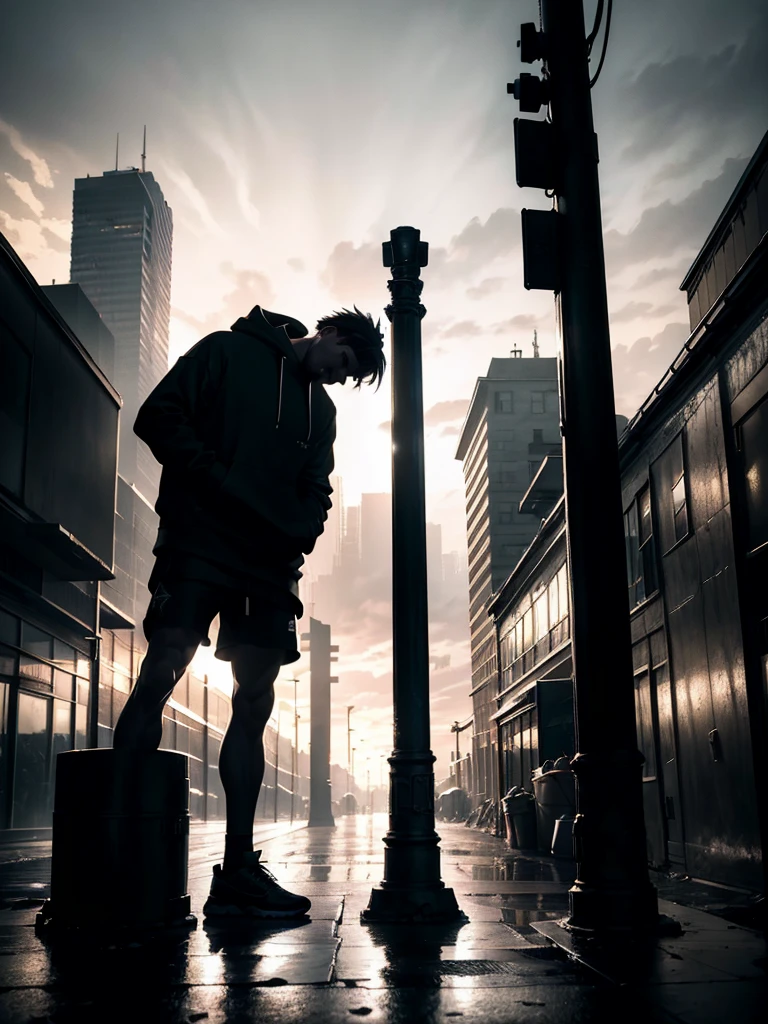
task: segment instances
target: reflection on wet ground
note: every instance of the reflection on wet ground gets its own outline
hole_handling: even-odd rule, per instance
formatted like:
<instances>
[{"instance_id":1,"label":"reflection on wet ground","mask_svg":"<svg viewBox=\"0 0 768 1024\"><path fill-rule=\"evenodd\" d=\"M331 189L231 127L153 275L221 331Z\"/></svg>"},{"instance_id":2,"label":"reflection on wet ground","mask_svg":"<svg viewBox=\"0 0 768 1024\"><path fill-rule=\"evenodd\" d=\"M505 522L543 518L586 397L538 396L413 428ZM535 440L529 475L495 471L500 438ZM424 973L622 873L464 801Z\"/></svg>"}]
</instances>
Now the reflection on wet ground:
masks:
<instances>
[{"instance_id":1,"label":"reflection on wet ground","mask_svg":"<svg viewBox=\"0 0 768 1024\"><path fill-rule=\"evenodd\" d=\"M311 916L294 922L257 922L241 919L205 920L200 913L210 885L211 865L220 859L223 832L214 828L193 832L190 848L189 890L199 926L187 931L116 937L104 933L87 936L35 935L34 915L47 891L51 860L28 860L0 866L0 899L8 909L0 911L0 1020L5 1024L28 1024L32 1020L54 1024L101 1024L109 1022L237 1024L241 1022L333 1024L358 1016L400 1024L435 1024L454 1017L483 1022L534 1021L538 1023L615 1019L654 1021L689 1020L682 1012L670 1017L635 991L629 996L598 981L534 930L533 923L563 918L575 867L570 862L512 854L500 840L458 825L441 823L443 880L452 887L468 920L449 926L376 927L361 924L360 914L382 876L386 816L339 818L335 829L279 826L260 840L264 860L283 884L312 898ZM705 980L704 966L685 965L681 971L671 953L667 964L689 983ZM732 989L728 1002L736 1019L739 1005ZM743 976L721 970L716 973L731 980Z\"/></svg>"}]
</instances>

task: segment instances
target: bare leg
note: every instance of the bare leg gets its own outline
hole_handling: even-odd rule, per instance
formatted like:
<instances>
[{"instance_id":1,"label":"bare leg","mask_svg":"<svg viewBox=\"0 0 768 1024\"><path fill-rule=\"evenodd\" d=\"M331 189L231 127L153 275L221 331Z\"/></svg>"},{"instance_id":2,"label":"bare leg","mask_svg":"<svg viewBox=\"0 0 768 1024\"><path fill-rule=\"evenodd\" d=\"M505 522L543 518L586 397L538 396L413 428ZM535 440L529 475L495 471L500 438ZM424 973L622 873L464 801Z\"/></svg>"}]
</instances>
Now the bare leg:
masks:
<instances>
[{"instance_id":1,"label":"bare leg","mask_svg":"<svg viewBox=\"0 0 768 1024\"><path fill-rule=\"evenodd\" d=\"M234 687L232 701L232 715L220 749L219 771L226 798L226 829L228 835L251 836L257 801L264 773L263 733L274 703L274 682L279 672L284 652L280 650L260 648L250 645L238 645L232 660Z\"/></svg>"},{"instance_id":2,"label":"bare leg","mask_svg":"<svg viewBox=\"0 0 768 1024\"><path fill-rule=\"evenodd\" d=\"M146 751L157 750L162 738L162 711L176 684L193 658L201 639L194 631L182 627L160 629L152 637L136 683L116 724L113 740L113 748Z\"/></svg>"}]
</instances>

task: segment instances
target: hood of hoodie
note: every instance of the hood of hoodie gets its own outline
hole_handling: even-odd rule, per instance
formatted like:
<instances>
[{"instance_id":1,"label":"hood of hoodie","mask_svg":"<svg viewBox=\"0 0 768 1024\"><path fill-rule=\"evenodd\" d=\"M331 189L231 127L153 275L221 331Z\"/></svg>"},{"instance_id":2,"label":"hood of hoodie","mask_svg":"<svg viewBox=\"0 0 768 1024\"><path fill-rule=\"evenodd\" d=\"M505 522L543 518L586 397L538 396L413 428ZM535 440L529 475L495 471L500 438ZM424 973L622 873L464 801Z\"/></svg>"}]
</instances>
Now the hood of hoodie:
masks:
<instances>
[{"instance_id":1,"label":"hood of hoodie","mask_svg":"<svg viewBox=\"0 0 768 1024\"><path fill-rule=\"evenodd\" d=\"M241 317L231 326L231 330L254 337L276 349L281 358L278 383L277 409L275 426L279 427L283 404L283 391L286 359L296 368L301 364L292 341L306 337L308 330L300 321L288 316L267 311L257 304L246 317ZM312 432L312 392L310 379L306 378L306 400L308 431L305 444L310 441Z\"/></svg>"}]
</instances>

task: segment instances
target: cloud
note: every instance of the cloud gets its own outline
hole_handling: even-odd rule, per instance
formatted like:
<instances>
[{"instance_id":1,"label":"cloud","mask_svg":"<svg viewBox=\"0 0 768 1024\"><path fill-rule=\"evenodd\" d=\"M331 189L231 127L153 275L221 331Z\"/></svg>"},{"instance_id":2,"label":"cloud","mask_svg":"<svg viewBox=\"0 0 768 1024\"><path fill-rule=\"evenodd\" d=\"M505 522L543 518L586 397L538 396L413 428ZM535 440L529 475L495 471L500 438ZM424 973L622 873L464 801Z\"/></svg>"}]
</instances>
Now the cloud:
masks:
<instances>
[{"instance_id":1,"label":"cloud","mask_svg":"<svg viewBox=\"0 0 768 1024\"><path fill-rule=\"evenodd\" d=\"M466 290L466 294L470 299L479 300L487 297L500 291L506 282L506 279L501 277L493 277L482 280L478 285L470 287Z\"/></svg>"},{"instance_id":2,"label":"cloud","mask_svg":"<svg viewBox=\"0 0 768 1024\"><path fill-rule=\"evenodd\" d=\"M642 318L649 319L667 316L679 310L675 305L665 305L656 307L650 302L644 301L640 302L630 301L614 313L610 313L610 323L625 323Z\"/></svg>"},{"instance_id":3,"label":"cloud","mask_svg":"<svg viewBox=\"0 0 768 1024\"><path fill-rule=\"evenodd\" d=\"M222 304L217 310L202 318L193 315L175 306L172 313L177 319L192 326L199 332L201 337L218 330L227 330L236 319L247 314L257 304L269 309L275 301L275 294L269 278L263 272L251 269L236 269L230 262L224 262L220 268L225 277L231 281L232 287L223 297Z\"/></svg>"},{"instance_id":4,"label":"cloud","mask_svg":"<svg viewBox=\"0 0 768 1024\"><path fill-rule=\"evenodd\" d=\"M629 162L644 159L651 152L662 150L676 143L685 132L692 130L703 133L708 141L707 150L718 141L712 127L719 124L729 129L721 134L720 147L727 143L737 122L753 122L758 129L764 124L765 102L747 102L746 91L754 98L768 96L768 62L764 59L768 38L768 11L764 5L755 6L752 25L745 25L744 41L739 45L730 44L708 53L698 50L651 63L627 82L623 101L627 114L627 122L632 124L631 140L622 153ZM682 159L679 166L668 165L667 174L673 178L692 167L689 156Z\"/></svg>"},{"instance_id":5,"label":"cloud","mask_svg":"<svg viewBox=\"0 0 768 1024\"><path fill-rule=\"evenodd\" d=\"M474 321L464 320L454 324L440 332L440 336L446 339L459 337L459 338L482 335L485 331L481 326Z\"/></svg>"},{"instance_id":6,"label":"cloud","mask_svg":"<svg viewBox=\"0 0 768 1024\"><path fill-rule=\"evenodd\" d=\"M645 209L635 227L624 234L614 229L606 232L604 237L607 272L613 275L628 266L656 258L666 259L682 250L693 255L703 242L709 230L727 201L747 162L745 158L727 158L717 178L705 181L696 189L677 203L667 200L658 205Z\"/></svg>"},{"instance_id":7,"label":"cloud","mask_svg":"<svg viewBox=\"0 0 768 1024\"><path fill-rule=\"evenodd\" d=\"M461 428L456 425L447 425L441 430L439 435L440 437L457 436L461 433Z\"/></svg>"},{"instance_id":8,"label":"cloud","mask_svg":"<svg viewBox=\"0 0 768 1024\"><path fill-rule=\"evenodd\" d=\"M8 185L14 193L37 217L41 217L45 208L42 202L34 193L31 186L28 182L19 180L8 172L5 172L5 178Z\"/></svg>"},{"instance_id":9,"label":"cloud","mask_svg":"<svg viewBox=\"0 0 768 1024\"><path fill-rule=\"evenodd\" d=\"M212 213L204 196L184 169L170 165L164 161L160 161L164 174L175 187L180 195L197 215L200 221L207 231L217 236L224 236L224 231Z\"/></svg>"},{"instance_id":10,"label":"cloud","mask_svg":"<svg viewBox=\"0 0 768 1024\"><path fill-rule=\"evenodd\" d=\"M457 421L461 421L465 418L470 399L457 399L439 402L429 408L424 415L424 422L425 426L435 426L447 423L453 423Z\"/></svg>"},{"instance_id":11,"label":"cloud","mask_svg":"<svg viewBox=\"0 0 768 1024\"><path fill-rule=\"evenodd\" d=\"M387 433L391 433L391 420L387 420L378 424L378 429L382 431Z\"/></svg>"},{"instance_id":12,"label":"cloud","mask_svg":"<svg viewBox=\"0 0 768 1024\"><path fill-rule=\"evenodd\" d=\"M688 324L675 322L666 325L662 331L652 337L648 336L639 338L631 345L617 345L612 351L614 386L617 413L631 417L660 380L681 349L690 334Z\"/></svg>"},{"instance_id":13,"label":"cloud","mask_svg":"<svg viewBox=\"0 0 768 1024\"><path fill-rule=\"evenodd\" d=\"M306 268L304 260L300 258L296 257L292 257L287 260L287 265L292 269L297 272L304 272Z\"/></svg>"},{"instance_id":14,"label":"cloud","mask_svg":"<svg viewBox=\"0 0 768 1024\"><path fill-rule=\"evenodd\" d=\"M691 259L686 259L672 267L661 267L652 269L640 275L631 287L634 290L638 290L671 280L677 280L678 283L683 279L691 263Z\"/></svg>"},{"instance_id":15,"label":"cloud","mask_svg":"<svg viewBox=\"0 0 768 1024\"><path fill-rule=\"evenodd\" d=\"M511 208L498 208L483 223L479 217L474 217L455 235L445 247L430 247L428 266L422 269L422 277L429 289L446 289L462 283L498 259L518 252L521 246L519 216L519 211ZM321 281L334 297L349 301L349 295L358 296L366 302L380 302L386 295L387 268L383 268L381 242L356 244L350 241L341 241L334 247L320 276Z\"/></svg>"},{"instance_id":16,"label":"cloud","mask_svg":"<svg viewBox=\"0 0 768 1024\"><path fill-rule=\"evenodd\" d=\"M0 221L12 244L23 260L38 260L58 250L50 245L46 230L62 239L61 222L56 221L44 222L34 220L30 218L15 219L5 211L0 210ZM67 240L65 235L62 240Z\"/></svg>"},{"instance_id":17,"label":"cloud","mask_svg":"<svg viewBox=\"0 0 768 1024\"><path fill-rule=\"evenodd\" d=\"M540 321L540 317L530 314L518 314L513 317L497 323L493 326L493 334L507 334L510 330L529 330L535 328Z\"/></svg>"},{"instance_id":18,"label":"cloud","mask_svg":"<svg viewBox=\"0 0 768 1024\"><path fill-rule=\"evenodd\" d=\"M33 172L35 183L45 188L53 188L54 182L46 160L33 151L24 141L20 132L14 127L0 118L0 132L6 136L15 152L24 160L28 162Z\"/></svg>"},{"instance_id":19,"label":"cloud","mask_svg":"<svg viewBox=\"0 0 768 1024\"><path fill-rule=\"evenodd\" d=\"M40 224L46 230L63 241L69 243L72 235L72 222L67 220L52 218L41 218Z\"/></svg>"}]
</instances>

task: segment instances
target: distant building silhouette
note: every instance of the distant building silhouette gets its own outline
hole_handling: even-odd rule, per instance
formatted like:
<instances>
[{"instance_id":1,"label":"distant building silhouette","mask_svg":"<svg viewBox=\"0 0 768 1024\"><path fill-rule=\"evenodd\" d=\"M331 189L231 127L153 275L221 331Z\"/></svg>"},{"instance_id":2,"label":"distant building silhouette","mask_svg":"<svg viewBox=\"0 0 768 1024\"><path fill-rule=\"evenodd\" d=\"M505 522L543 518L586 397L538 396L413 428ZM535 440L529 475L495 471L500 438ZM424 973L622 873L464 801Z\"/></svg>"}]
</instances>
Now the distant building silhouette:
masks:
<instances>
[{"instance_id":1,"label":"distant building silhouette","mask_svg":"<svg viewBox=\"0 0 768 1024\"><path fill-rule=\"evenodd\" d=\"M490 718L498 691L498 671L494 627L487 611L491 597L501 586L537 532L538 521L532 516L519 513L520 502L546 454L560 451L559 410L557 383L557 361L553 358L523 358L517 349L511 358L492 358L487 376L478 378L459 440L456 456L463 464L466 488L472 682L471 687L475 719L474 779L477 799L497 799L496 744Z\"/></svg>"},{"instance_id":2,"label":"distant building silhouette","mask_svg":"<svg viewBox=\"0 0 768 1024\"><path fill-rule=\"evenodd\" d=\"M114 383L124 402L121 417L119 456L119 473L154 504L159 484L160 468L147 447L134 435L132 429L139 406L168 370L173 215L153 174L132 168L105 172L102 176L75 179L70 281L80 285L115 338Z\"/></svg>"}]
</instances>

